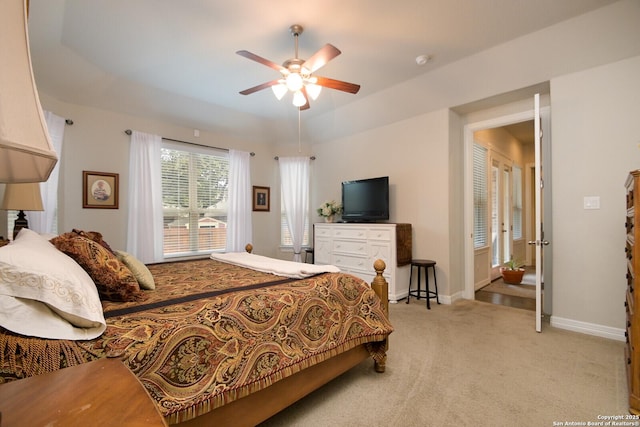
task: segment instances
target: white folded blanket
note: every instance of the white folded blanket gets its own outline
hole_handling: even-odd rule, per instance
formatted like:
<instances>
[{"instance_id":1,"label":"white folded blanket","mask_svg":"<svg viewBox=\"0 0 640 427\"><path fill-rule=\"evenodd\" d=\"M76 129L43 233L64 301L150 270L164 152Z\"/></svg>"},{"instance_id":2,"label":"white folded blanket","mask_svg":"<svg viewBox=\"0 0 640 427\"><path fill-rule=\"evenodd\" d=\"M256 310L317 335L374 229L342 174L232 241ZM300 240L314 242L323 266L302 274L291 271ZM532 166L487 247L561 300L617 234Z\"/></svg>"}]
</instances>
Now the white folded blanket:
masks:
<instances>
[{"instance_id":1,"label":"white folded blanket","mask_svg":"<svg viewBox=\"0 0 640 427\"><path fill-rule=\"evenodd\" d=\"M339 268L333 265L318 265L289 261L276 259L244 252L234 252L221 254L215 253L211 254L212 259L276 275L292 278L306 278L318 274L328 272L340 272Z\"/></svg>"}]
</instances>

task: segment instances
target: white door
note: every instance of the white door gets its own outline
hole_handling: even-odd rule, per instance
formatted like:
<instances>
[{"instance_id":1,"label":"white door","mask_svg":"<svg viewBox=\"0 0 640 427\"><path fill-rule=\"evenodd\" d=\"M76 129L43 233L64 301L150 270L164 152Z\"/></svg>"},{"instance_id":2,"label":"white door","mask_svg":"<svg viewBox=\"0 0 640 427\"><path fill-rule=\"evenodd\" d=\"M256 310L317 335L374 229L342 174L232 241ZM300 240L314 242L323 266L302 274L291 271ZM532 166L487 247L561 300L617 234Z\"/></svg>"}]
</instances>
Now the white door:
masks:
<instances>
[{"instance_id":1,"label":"white door","mask_svg":"<svg viewBox=\"0 0 640 427\"><path fill-rule=\"evenodd\" d=\"M490 190L491 210L491 249L492 253L491 272L491 281L501 276L500 267L512 257L512 224L511 224L512 212L511 193L512 195L512 168L510 160L502 156L492 152L491 157L491 170L490 174L491 178Z\"/></svg>"},{"instance_id":2,"label":"white door","mask_svg":"<svg viewBox=\"0 0 640 427\"><path fill-rule=\"evenodd\" d=\"M530 245L535 245L536 273L536 308L535 327L537 332L541 332L542 328L542 312L543 300L542 295L543 273L544 260L543 255L543 247L550 243L544 238L543 221L544 179L542 167L542 140L543 136L540 112L540 97L537 93L534 97L534 133L535 137L534 141L535 149L535 240L529 242ZM545 291L550 292L550 288Z\"/></svg>"}]
</instances>

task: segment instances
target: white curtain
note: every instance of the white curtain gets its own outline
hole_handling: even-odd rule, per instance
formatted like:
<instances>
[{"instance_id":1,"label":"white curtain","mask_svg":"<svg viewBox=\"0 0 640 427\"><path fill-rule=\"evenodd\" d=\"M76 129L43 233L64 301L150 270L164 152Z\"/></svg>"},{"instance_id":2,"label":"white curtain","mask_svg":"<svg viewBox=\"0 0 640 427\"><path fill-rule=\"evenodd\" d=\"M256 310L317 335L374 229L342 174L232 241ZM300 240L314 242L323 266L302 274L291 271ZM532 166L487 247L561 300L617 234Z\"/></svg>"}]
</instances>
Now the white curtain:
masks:
<instances>
[{"instance_id":1,"label":"white curtain","mask_svg":"<svg viewBox=\"0 0 640 427\"><path fill-rule=\"evenodd\" d=\"M229 150L229 172L228 195L227 231L226 242L226 252L243 252L247 243L252 243L252 230L251 205L252 201L250 167L250 153L236 150Z\"/></svg>"},{"instance_id":2,"label":"white curtain","mask_svg":"<svg viewBox=\"0 0 640 427\"><path fill-rule=\"evenodd\" d=\"M65 127L65 119L54 114L48 111L44 111L45 120L47 125L49 136L58 157L58 161L55 166L47 181L40 183L40 188L44 211L30 211L26 213L30 229L39 233L57 233L57 228L55 222L57 218L58 194L59 168L62 157L62 150Z\"/></svg>"},{"instance_id":3,"label":"white curtain","mask_svg":"<svg viewBox=\"0 0 640 427\"><path fill-rule=\"evenodd\" d=\"M294 157L284 158L280 157L279 161L281 181L282 200L286 214L287 224L292 237L294 252L294 256L293 260L298 262L302 261L301 253L305 227L308 215L309 193L309 177L310 159L307 157Z\"/></svg>"},{"instance_id":4,"label":"white curtain","mask_svg":"<svg viewBox=\"0 0 640 427\"><path fill-rule=\"evenodd\" d=\"M145 263L157 262L163 260L163 213L162 194L161 157L162 137L132 130L130 149L128 213L127 251Z\"/></svg>"}]
</instances>

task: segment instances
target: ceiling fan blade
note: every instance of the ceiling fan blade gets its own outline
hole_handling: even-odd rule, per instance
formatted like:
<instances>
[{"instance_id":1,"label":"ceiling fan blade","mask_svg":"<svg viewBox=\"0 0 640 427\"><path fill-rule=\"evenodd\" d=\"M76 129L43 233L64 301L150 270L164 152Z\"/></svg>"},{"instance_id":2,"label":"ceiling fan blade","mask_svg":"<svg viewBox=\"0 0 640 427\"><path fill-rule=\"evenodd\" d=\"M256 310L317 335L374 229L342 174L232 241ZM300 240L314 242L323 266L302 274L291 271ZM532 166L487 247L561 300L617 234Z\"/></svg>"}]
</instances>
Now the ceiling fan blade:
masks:
<instances>
[{"instance_id":1,"label":"ceiling fan blade","mask_svg":"<svg viewBox=\"0 0 640 427\"><path fill-rule=\"evenodd\" d=\"M312 73L319 69L325 65L331 60L337 56L341 54L341 51L334 46L330 44L326 44L306 61L302 66L308 70Z\"/></svg>"},{"instance_id":2,"label":"ceiling fan blade","mask_svg":"<svg viewBox=\"0 0 640 427\"><path fill-rule=\"evenodd\" d=\"M305 88L304 86L301 90L305 98L306 102L305 104L298 108L302 111L306 110L310 108L309 97L309 96Z\"/></svg>"},{"instance_id":3,"label":"ceiling fan blade","mask_svg":"<svg viewBox=\"0 0 640 427\"><path fill-rule=\"evenodd\" d=\"M321 86L342 91L354 94L358 93L359 89L360 89L360 85L355 84L323 77L317 76L313 76L317 78L317 84Z\"/></svg>"},{"instance_id":4,"label":"ceiling fan blade","mask_svg":"<svg viewBox=\"0 0 640 427\"><path fill-rule=\"evenodd\" d=\"M236 52L239 55L267 66L276 70L283 73L284 67L269 60L254 54L245 50L240 50Z\"/></svg>"},{"instance_id":5,"label":"ceiling fan blade","mask_svg":"<svg viewBox=\"0 0 640 427\"><path fill-rule=\"evenodd\" d=\"M253 87L239 92L240 94L244 95L248 95L267 88L275 85L279 83L279 80L273 80Z\"/></svg>"}]
</instances>

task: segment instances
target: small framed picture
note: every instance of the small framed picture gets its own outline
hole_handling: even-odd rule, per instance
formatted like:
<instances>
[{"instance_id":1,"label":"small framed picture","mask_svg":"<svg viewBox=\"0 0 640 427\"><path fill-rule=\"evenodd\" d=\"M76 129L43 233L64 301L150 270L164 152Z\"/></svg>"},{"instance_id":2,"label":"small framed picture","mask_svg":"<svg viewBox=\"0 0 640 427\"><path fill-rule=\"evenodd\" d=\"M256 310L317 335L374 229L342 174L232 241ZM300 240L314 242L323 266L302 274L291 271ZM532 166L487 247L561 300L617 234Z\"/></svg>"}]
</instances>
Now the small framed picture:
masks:
<instances>
[{"instance_id":1,"label":"small framed picture","mask_svg":"<svg viewBox=\"0 0 640 427\"><path fill-rule=\"evenodd\" d=\"M83 171L83 208L119 209L118 195L119 174L115 173L109 173L90 171Z\"/></svg>"},{"instance_id":2,"label":"small framed picture","mask_svg":"<svg viewBox=\"0 0 640 427\"><path fill-rule=\"evenodd\" d=\"M263 211L267 212L270 211L270 188L268 187L253 186L253 211Z\"/></svg>"}]
</instances>

